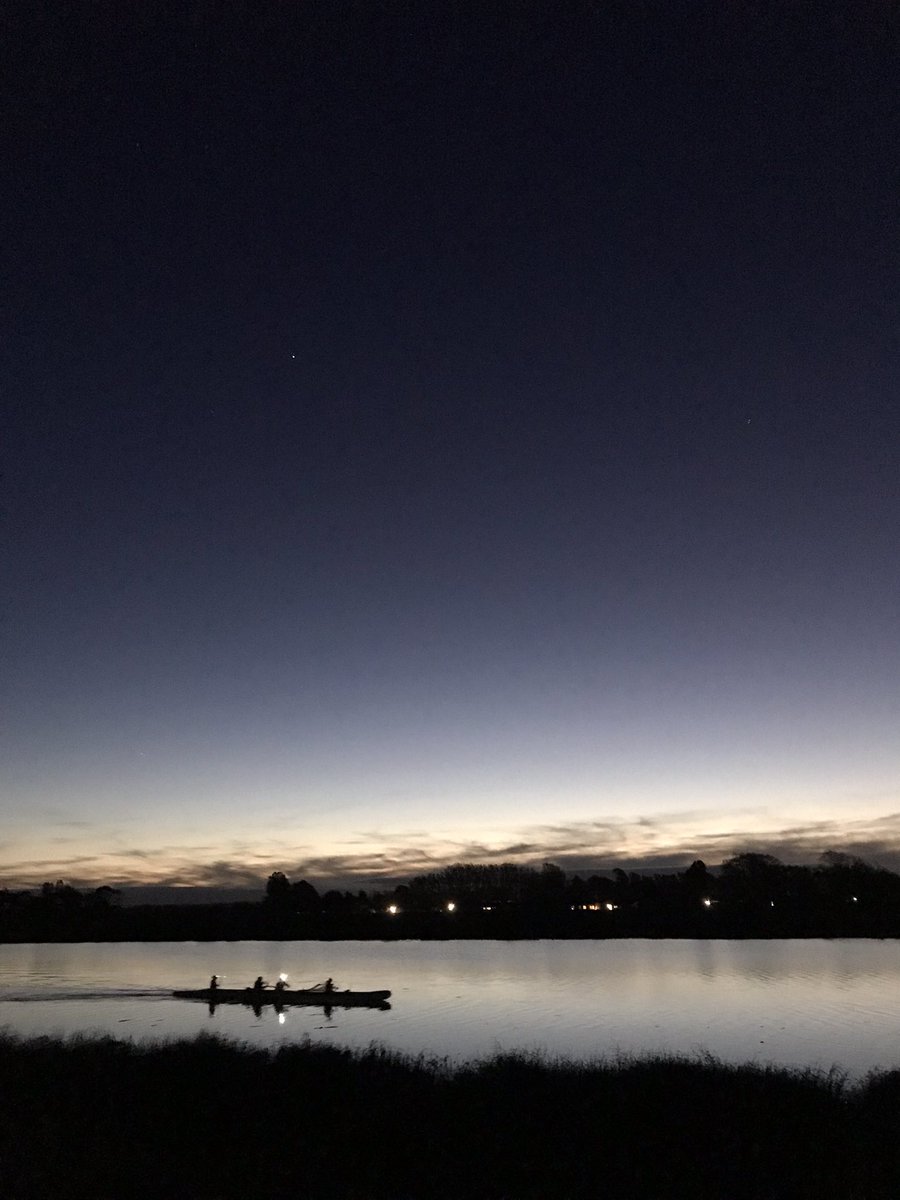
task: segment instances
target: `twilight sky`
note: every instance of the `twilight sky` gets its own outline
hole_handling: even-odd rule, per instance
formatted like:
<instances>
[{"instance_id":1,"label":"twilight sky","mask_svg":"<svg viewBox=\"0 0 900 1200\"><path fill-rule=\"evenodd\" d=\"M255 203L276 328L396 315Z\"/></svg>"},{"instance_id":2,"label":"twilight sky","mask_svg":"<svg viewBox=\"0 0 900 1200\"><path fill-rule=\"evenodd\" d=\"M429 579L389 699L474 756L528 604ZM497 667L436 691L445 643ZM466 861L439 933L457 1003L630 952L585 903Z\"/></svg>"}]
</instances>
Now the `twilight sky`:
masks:
<instances>
[{"instance_id":1,"label":"twilight sky","mask_svg":"<svg viewBox=\"0 0 900 1200\"><path fill-rule=\"evenodd\" d=\"M3 718L0 805L0 882L252 884L273 871L364 886L457 861L552 861L579 871L710 862L749 848L804 862L833 847L900 868L900 218L900 37L888 3L491 3L342 3L7 6L3 14L2 559Z\"/></svg>"}]
</instances>

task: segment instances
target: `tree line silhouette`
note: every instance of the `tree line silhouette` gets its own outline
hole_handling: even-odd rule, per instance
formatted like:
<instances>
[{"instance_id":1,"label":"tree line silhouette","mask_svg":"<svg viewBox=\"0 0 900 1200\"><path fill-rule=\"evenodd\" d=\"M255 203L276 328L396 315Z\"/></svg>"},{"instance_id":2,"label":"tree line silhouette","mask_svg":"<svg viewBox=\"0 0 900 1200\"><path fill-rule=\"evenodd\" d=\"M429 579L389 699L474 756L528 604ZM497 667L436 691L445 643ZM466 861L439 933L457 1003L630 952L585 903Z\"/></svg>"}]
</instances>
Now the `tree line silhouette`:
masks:
<instances>
[{"instance_id":1,"label":"tree line silhouette","mask_svg":"<svg viewBox=\"0 0 900 1200\"><path fill-rule=\"evenodd\" d=\"M571 875L549 861L539 868L514 864L457 864L416 877L387 891L321 891L307 880L292 881L281 871L269 875L262 900L188 905L123 905L121 893L106 885L86 892L61 881L44 883L38 891L0 891L0 941L83 940L206 940L264 938L342 938L693 937L900 936L900 875L841 852L827 851L815 866L788 865L767 854L741 852L711 871L700 859L681 872L645 873L614 868L609 874Z\"/></svg>"}]
</instances>

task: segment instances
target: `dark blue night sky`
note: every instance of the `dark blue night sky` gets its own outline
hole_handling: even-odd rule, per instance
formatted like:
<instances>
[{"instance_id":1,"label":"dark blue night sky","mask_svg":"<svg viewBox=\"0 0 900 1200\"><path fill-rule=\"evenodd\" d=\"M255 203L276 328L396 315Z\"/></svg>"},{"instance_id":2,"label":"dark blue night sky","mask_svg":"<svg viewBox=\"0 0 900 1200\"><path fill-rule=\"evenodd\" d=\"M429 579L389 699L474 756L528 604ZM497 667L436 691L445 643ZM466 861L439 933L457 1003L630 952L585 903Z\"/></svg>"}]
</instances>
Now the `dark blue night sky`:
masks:
<instances>
[{"instance_id":1,"label":"dark blue night sky","mask_svg":"<svg viewBox=\"0 0 900 1200\"><path fill-rule=\"evenodd\" d=\"M3 18L3 382L4 693L0 882L252 884L272 870L366 883L458 860L554 861L572 869L675 865L755 848L805 862L834 847L900 866L900 408L898 404L900 30L888 4L647 3L238 5L7 6Z\"/></svg>"}]
</instances>

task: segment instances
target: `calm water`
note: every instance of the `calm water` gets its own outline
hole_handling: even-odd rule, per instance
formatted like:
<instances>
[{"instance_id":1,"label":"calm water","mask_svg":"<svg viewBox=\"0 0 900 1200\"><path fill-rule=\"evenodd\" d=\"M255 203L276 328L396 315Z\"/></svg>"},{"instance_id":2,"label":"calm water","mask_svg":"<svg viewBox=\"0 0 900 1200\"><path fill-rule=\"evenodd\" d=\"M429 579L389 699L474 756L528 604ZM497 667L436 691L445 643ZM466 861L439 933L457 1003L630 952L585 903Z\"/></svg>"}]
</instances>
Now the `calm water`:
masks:
<instances>
[{"instance_id":1,"label":"calm water","mask_svg":"<svg viewBox=\"0 0 900 1200\"><path fill-rule=\"evenodd\" d=\"M900 942L856 940L738 941L635 941L286 942L0 945L0 1026L27 1035L102 1031L129 1038L163 1038L214 1031L244 1042L267 1045L306 1038L360 1047L376 1042L407 1053L446 1056L457 1062L512 1048L580 1058L663 1051L692 1055L708 1051L725 1060L843 1068L856 1078L877 1067L900 1067ZM286 971L293 986L309 985L332 975L339 987L392 989L390 1011L292 1008L280 1015L264 1008L261 1017L241 1006L220 1006L212 1016L202 1003L173 1000L171 989L203 986L214 971L226 986L245 986L261 971L269 981Z\"/></svg>"}]
</instances>

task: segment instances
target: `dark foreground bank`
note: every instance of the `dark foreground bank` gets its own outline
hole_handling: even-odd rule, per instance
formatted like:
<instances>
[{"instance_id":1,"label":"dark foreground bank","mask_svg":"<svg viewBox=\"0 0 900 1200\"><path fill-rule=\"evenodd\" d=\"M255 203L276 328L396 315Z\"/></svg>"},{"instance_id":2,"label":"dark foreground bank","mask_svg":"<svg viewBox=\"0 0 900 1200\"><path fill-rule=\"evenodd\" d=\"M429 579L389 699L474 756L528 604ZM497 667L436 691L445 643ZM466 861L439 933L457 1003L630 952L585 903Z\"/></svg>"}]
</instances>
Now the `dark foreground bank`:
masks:
<instances>
[{"instance_id":1,"label":"dark foreground bank","mask_svg":"<svg viewBox=\"0 0 900 1200\"><path fill-rule=\"evenodd\" d=\"M439 1197L568 1198L620 1194L636 1197L854 1198L872 1200L900 1195L900 1072L883 1074L851 1088L839 1077L674 1060L650 1060L603 1065L556 1065L508 1056L457 1071L375 1050L360 1054L329 1047L291 1046L270 1054L210 1038L146 1047L111 1040L23 1040L0 1038L0 1194L7 1200L37 1197L150 1198L290 1197L294 1200L412 1200Z\"/></svg>"}]
</instances>

